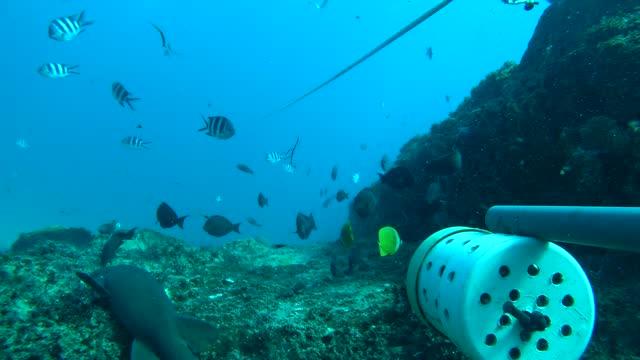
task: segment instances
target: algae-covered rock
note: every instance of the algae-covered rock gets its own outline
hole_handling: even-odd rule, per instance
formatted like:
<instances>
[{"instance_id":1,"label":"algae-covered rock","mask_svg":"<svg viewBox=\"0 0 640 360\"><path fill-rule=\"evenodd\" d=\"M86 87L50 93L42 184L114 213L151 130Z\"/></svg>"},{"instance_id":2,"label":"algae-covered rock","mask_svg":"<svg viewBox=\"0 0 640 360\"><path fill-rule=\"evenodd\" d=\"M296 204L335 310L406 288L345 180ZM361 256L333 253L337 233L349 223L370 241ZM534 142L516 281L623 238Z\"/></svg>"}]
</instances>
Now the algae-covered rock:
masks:
<instances>
[{"instance_id":1,"label":"algae-covered rock","mask_svg":"<svg viewBox=\"0 0 640 360\"><path fill-rule=\"evenodd\" d=\"M386 259L350 276L333 278L329 271L328 251L324 246L274 247L264 241L248 238L232 242L219 249L207 249L188 246L178 240L153 231L138 230L135 239L125 241L112 261L112 265L129 264L147 270L160 282L179 313L188 314L220 327L220 339L200 354L200 359L373 359L412 358L415 354L424 353L423 358L438 360L464 358L449 341L418 322L407 303L403 282L404 267L399 259ZM0 352L4 359L113 359L128 358L129 335L115 321L109 310L100 306L93 290L84 285L74 273L80 271L89 273L100 268L99 259L104 238L99 238L86 249L60 246L46 253L10 254L0 256L0 298ZM402 257L410 253L409 249L402 249Z\"/></svg>"},{"instance_id":2,"label":"algae-covered rock","mask_svg":"<svg viewBox=\"0 0 640 360\"><path fill-rule=\"evenodd\" d=\"M71 245L80 248L85 248L91 245L93 237L89 231L83 228L50 227L52 228L49 228L33 232L21 234L15 242L11 246L11 251L16 252L22 252L37 248L44 245L48 242L54 242Z\"/></svg>"}]
</instances>

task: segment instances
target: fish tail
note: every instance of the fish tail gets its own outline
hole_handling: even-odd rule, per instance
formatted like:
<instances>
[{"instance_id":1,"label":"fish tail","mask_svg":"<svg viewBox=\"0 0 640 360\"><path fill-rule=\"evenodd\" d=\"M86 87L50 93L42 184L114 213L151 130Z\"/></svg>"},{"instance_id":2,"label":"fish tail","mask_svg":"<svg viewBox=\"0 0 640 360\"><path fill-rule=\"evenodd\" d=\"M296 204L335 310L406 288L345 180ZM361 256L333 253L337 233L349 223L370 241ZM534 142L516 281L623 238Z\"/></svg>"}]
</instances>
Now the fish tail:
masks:
<instances>
[{"instance_id":1,"label":"fish tail","mask_svg":"<svg viewBox=\"0 0 640 360\"><path fill-rule=\"evenodd\" d=\"M79 66L80 65L76 65L72 66L68 66L68 72L71 74L75 74L79 75L80 73L76 70Z\"/></svg>"},{"instance_id":2,"label":"fish tail","mask_svg":"<svg viewBox=\"0 0 640 360\"><path fill-rule=\"evenodd\" d=\"M125 99L126 104L130 107L131 110L135 111L135 107L134 109L132 102L142 100L139 98L132 98L130 97Z\"/></svg>"},{"instance_id":3,"label":"fish tail","mask_svg":"<svg viewBox=\"0 0 640 360\"><path fill-rule=\"evenodd\" d=\"M91 21L85 21L84 19L85 11L83 10L77 16L77 20L80 25L84 27L85 26L89 26L93 24L95 22Z\"/></svg>"},{"instance_id":4,"label":"fish tail","mask_svg":"<svg viewBox=\"0 0 640 360\"><path fill-rule=\"evenodd\" d=\"M206 131L208 128L207 120L204 115L201 115L202 119L203 119L204 125L202 128L198 129L199 132L204 131Z\"/></svg>"},{"instance_id":5,"label":"fish tail","mask_svg":"<svg viewBox=\"0 0 640 360\"><path fill-rule=\"evenodd\" d=\"M182 229L184 229L184 222L188 215L180 217L177 220L177 225Z\"/></svg>"},{"instance_id":6,"label":"fish tail","mask_svg":"<svg viewBox=\"0 0 640 360\"><path fill-rule=\"evenodd\" d=\"M238 224L233 224L233 231L237 232L235 233L240 233L240 227L241 223L236 223Z\"/></svg>"}]
</instances>

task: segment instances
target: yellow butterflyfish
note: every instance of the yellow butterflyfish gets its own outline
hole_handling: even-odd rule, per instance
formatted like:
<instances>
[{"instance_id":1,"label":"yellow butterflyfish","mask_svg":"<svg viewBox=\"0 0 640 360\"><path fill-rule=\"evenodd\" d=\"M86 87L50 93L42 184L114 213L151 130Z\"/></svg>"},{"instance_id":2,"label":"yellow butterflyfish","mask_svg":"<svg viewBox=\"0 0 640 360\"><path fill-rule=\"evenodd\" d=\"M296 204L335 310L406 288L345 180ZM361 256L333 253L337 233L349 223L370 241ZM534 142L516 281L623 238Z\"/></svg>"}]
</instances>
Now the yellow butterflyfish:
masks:
<instances>
[{"instance_id":1,"label":"yellow butterflyfish","mask_svg":"<svg viewBox=\"0 0 640 360\"><path fill-rule=\"evenodd\" d=\"M401 240L399 234L394 228L389 226L386 226L379 229L378 236L378 240L379 250L380 256L384 256L393 255L397 252L401 244Z\"/></svg>"}]
</instances>

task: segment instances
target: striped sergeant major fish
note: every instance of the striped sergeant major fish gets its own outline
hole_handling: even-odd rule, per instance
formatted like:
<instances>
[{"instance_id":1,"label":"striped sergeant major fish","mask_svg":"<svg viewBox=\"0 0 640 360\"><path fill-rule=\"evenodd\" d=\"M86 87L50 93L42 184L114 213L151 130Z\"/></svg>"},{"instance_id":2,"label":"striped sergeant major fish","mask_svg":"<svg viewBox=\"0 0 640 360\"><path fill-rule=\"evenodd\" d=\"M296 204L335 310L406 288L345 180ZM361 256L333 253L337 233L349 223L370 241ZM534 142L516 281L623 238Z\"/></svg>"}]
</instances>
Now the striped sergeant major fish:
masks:
<instances>
[{"instance_id":1,"label":"striped sergeant major fish","mask_svg":"<svg viewBox=\"0 0 640 360\"><path fill-rule=\"evenodd\" d=\"M79 74L75 69L79 66L71 66L63 64L55 63L48 63L44 64L38 68L38 73L43 76L54 79L65 78L72 74Z\"/></svg>"},{"instance_id":2,"label":"striped sergeant major fish","mask_svg":"<svg viewBox=\"0 0 640 360\"><path fill-rule=\"evenodd\" d=\"M206 117L202 116L204 122L204 126L197 131L205 131L205 134L209 136L224 140L231 138L235 135L235 130L233 125L227 117L221 116L212 116Z\"/></svg>"},{"instance_id":3,"label":"striped sergeant major fish","mask_svg":"<svg viewBox=\"0 0 640 360\"><path fill-rule=\"evenodd\" d=\"M123 144L127 146L128 147L138 149L148 149L148 145L152 143L148 141L145 141L142 139L136 136L128 136L124 138L123 138L121 142Z\"/></svg>"},{"instance_id":4,"label":"striped sergeant major fish","mask_svg":"<svg viewBox=\"0 0 640 360\"><path fill-rule=\"evenodd\" d=\"M134 101L140 100L140 98L136 98L131 96L132 94L128 91L126 89L122 84L118 82L114 82L112 85L112 95L120 105L124 107L125 103L129 106L131 110L135 110L132 104L133 100Z\"/></svg>"},{"instance_id":5,"label":"striped sergeant major fish","mask_svg":"<svg viewBox=\"0 0 640 360\"><path fill-rule=\"evenodd\" d=\"M285 172L289 173L293 173L295 172L295 168L291 163L287 163L283 165Z\"/></svg>"},{"instance_id":6,"label":"striped sergeant major fish","mask_svg":"<svg viewBox=\"0 0 640 360\"><path fill-rule=\"evenodd\" d=\"M84 10L80 14L56 18L50 22L48 30L49 39L50 38L57 41L70 41L74 39L85 30L87 26L93 24L93 21L84 21Z\"/></svg>"},{"instance_id":7,"label":"striped sergeant major fish","mask_svg":"<svg viewBox=\"0 0 640 360\"><path fill-rule=\"evenodd\" d=\"M278 163L286 158L285 157L285 156L277 152L269 152L266 156L266 160L271 163L274 164Z\"/></svg>"}]
</instances>

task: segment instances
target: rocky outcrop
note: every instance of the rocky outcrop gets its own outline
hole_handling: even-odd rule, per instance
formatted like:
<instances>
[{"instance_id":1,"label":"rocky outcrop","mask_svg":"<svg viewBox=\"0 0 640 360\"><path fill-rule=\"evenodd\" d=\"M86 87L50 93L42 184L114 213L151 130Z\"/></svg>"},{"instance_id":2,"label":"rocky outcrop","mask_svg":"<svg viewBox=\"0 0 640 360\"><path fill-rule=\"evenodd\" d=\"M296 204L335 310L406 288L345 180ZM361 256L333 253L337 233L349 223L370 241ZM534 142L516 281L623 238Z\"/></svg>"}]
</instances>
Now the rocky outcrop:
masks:
<instances>
[{"instance_id":1,"label":"rocky outcrop","mask_svg":"<svg viewBox=\"0 0 640 360\"><path fill-rule=\"evenodd\" d=\"M565 0L553 2L542 17L520 64L508 63L485 78L447 119L433 126L428 134L417 136L404 145L395 164L410 168L418 183L411 189L398 191L379 183L372 187L378 199L375 215L365 219L352 212L351 217L360 236L372 236L379 225L396 225L406 241L420 241L435 230L448 225L482 226L486 209L493 204L522 204L627 205L640 204L640 76L640 6L630 0ZM429 170L428 163L455 150L462 156L462 168L454 174L441 174Z\"/></svg>"}]
</instances>

